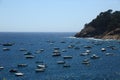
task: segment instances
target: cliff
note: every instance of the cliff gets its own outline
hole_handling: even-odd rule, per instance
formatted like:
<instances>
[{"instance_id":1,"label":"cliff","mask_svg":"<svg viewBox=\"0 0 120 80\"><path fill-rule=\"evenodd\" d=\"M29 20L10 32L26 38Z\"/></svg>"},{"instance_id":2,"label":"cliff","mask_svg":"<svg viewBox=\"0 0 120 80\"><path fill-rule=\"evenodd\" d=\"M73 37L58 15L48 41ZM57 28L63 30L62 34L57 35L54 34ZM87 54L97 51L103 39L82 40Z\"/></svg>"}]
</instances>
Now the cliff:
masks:
<instances>
[{"instance_id":1,"label":"cliff","mask_svg":"<svg viewBox=\"0 0 120 80\"><path fill-rule=\"evenodd\" d=\"M75 33L75 37L83 37L81 38L91 37L105 39L120 39L120 11L111 12L113 11L111 10L107 10L109 11L102 12L94 19L89 23L87 24L85 24L84 28L79 32L76 34Z\"/></svg>"}]
</instances>

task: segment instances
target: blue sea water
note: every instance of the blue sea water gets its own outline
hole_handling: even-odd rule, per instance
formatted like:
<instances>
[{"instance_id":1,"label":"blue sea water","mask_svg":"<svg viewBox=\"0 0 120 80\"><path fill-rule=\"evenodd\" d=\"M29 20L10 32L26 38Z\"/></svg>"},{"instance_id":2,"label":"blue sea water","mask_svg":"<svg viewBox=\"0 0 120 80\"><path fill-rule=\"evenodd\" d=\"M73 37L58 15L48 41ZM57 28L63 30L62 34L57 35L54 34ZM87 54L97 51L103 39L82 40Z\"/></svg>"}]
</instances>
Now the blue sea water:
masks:
<instances>
[{"instance_id":1,"label":"blue sea water","mask_svg":"<svg viewBox=\"0 0 120 80\"><path fill-rule=\"evenodd\" d=\"M1 31L0 36L0 66L2 66L5 68L0 70L0 80L120 80L120 41L114 40L106 40L86 39L70 37L76 33L14 33L2 33ZM40 63L35 63L38 61L45 63L47 66L44 72L38 72L40 73L35 72L36 66ZM20 51L21 47L27 49L27 51L33 53L31 54L35 56L35 58L31 59L26 59L24 54L25 52L24 51ZM12 69L16 69L20 72L24 73L24 76L16 76L14 75L16 74L8 72ZM53 57L52 55L55 47L58 47L60 52L61 56ZM66 63L70 65L70 67L63 67L63 64L57 64L57 61L61 61L62 60L66 62ZM86 58L90 60L90 64L88 65L82 64L82 61ZM91 51L90 55L84 56L79 55L87 50ZM98 59L90 59L93 53L101 57ZM14 43L14 45L12 46L4 46L1 44L5 43L9 42ZM29 66L25 67L20 67L16 66L19 64L26 64ZM72 56L72 59L64 59L63 56ZM41 50L39 49L44 49L44 51L40 53L36 53L36 50ZM11 50L9 51L3 51L3 48L8 48ZM105 48L107 50L105 51L101 52L101 48ZM106 53L112 53L113 55L106 56ZM69 44L74 46L72 48L68 48ZM86 48L83 46L91 46L91 48ZM79 47L81 49L75 49L75 47ZM62 52L63 49L67 50L65 51L67 52Z\"/></svg>"}]
</instances>

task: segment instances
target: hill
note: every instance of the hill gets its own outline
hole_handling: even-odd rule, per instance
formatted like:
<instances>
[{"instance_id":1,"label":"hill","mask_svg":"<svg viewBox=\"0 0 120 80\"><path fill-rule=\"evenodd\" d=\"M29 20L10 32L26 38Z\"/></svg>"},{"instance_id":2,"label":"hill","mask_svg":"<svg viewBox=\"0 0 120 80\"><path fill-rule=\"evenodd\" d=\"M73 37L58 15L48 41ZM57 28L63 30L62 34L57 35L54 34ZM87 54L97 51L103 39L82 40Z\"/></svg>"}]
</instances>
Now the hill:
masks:
<instances>
[{"instance_id":1,"label":"hill","mask_svg":"<svg viewBox=\"0 0 120 80\"><path fill-rule=\"evenodd\" d=\"M91 37L105 39L120 39L120 11L111 12L113 11L110 9L104 12L101 12L98 16L89 23L87 24L85 24L84 28L79 32L75 34L75 37L80 37L84 38L87 37Z\"/></svg>"}]
</instances>

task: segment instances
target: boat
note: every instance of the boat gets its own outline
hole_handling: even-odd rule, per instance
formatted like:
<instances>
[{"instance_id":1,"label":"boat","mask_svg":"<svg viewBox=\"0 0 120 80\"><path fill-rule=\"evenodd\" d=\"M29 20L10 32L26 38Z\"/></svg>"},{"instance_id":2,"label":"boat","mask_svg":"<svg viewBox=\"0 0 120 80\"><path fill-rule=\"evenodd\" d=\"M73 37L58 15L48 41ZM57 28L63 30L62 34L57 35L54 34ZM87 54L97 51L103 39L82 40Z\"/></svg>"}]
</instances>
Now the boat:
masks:
<instances>
[{"instance_id":1,"label":"boat","mask_svg":"<svg viewBox=\"0 0 120 80\"><path fill-rule=\"evenodd\" d=\"M62 49L62 52L67 52L67 50L66 49Z\"/></svg>"},{"instance_id":2,"label":"boat","mask_svg":"<svg viewBox=\"0 0 120 80\"><path fill-rule=\"evenodd\" d=\"M61 48L57 47L54 47L54 50L59 50Z\"/></svg>"},{"instance_id":3,"label":"boat","mask_svg":"<svg viewBox=\"0 0 120 80\"><path fill-rule=\"evenodd\" d=\"M91 51L90 50L86 50L86 53L91 53Z\"/></svg>"},{"instance_id":4,"label":"boat","mask_svg":"<svg viewBox=\"0 0 120 80\"><path fill-rule=\"evenodd\" d=\"M70 65L68 64L64 64L63 67L70 67Z\"/></svg>"},{"instance_id":5,"label":"boat","mask_svg":"<svg viewBox=\"0 0 120 80\"><path fill-rule=\"evenodd\" d=\"M11 69L9 72L13 73L17 73L19 71L15 69Z\"/></svg>"},{"instance_id":6,"label":"boat","mask_svg":"<svg viewBox=\"0 0 120 80\"><path fill-rule=\"evenodd\" d=\"M73 48L75 46L73 45L69 45L68 48Z\"/></svg>"},{"instance_id":7,"label":"boat","mask_svg":"<svg viewBox=\"0 0 120 80\"><path fill-rule=\"evenodd\" d=\"M59 53L54 53L52 54L53 58L55 56L61 56L61 54Z\"/></svg>"},{"instance_id":8,"label":"boat","mask_svg":"<svg viewBox=\"0 0 120 80\"><path fill-rule=\"evenodd\" d=\"M36 56L30 55L26 55L25 58L30 59L34 58Z\"/></svg>"},{"instance_id":9,"label":"boat","mask_svg":"<svg viewBox=\"0 0 120 80\"><path fill-rule=\"evenodd\" d=\"M77 50L81 49L78 47L73 48L76 50Z\"/></svg>"},{"instance_id":10,"label":"boat","mask_svg":"<svg viewBox=\"0 0 120 80\"><path fill-rule=\"evenodd\" d=\"M3 70L5 68L2 66L0 66L0 70Z\"/></svg>"},{"instance_id":11,"label":"boat","mask_svg":"<svg viewBox=\"0 0 120 80\"><path fill-rule=\"evenodd\" d=\"M30 52L25 52L24 55L32 55L32 53Z\"/></svg>"},{"instance_id":12,"label":"boat","mask_svg":"<svg viewBox=\"0 0 120 80\"><path fill-rule=\"evenodd\" d=\"M106 49L105 48L101 48L101 51L106 51Z\"/></svg>"},{"instance_id":13,"label":"boat","mask_svg":"<svg viewBox=\"0 0 120 80\"><path fill-rule=\"evenodd\" d=\"M53 53L60 53L59 50L54 50Z\"/></svg>"},{"instance_id":14,"label":"boat","mask_svg":"<svg viewBox=\"0 0 120 80\"><path fill-rule=\"evenodd\" d=\"M106 56L113 56L115 54L111 53L105 53Z\"/></svg>"},{"instance_id":15,"label":"boat","mask_svg":"<svg viewBox=\"0 0 120 80\"><path fill-rule=\"evenodd\" d=\"M89 58L94 59L99 59L100 57L95 54L94 54Z\"/></svg>"},{"instance_id":16,"label":"boat","mask_svg":"<svg viewBox=\"0 0 120 80\"><path fill-rule=\"evenodd\" d=\"M82 62L82 64L90 64L90 63L89 59L84 59Z\"/></svg>"},{"instance_id":17,"label":"boat","mask_svg":"<svg viewBox=\"0 0 120 80\"><path fill-rule=\"evenodd\" d=\"M25 73L18 72L14 74L17 76L23 76L24 74Z\"/></svg>"},{"instance_id":18,"label":"boat","mask_svg":"<svg viewBox=\"0 0 120 80\"><path fill-rule=\"evenodd\" d=\"M85 56L90 54L86 52L85 53L81 53L80 56Z\"/></svg>"},{"instance_id":19,"label":"boat","mask_svg":"<svg viewBox=\"0 0 120 80\"><path fill-rule=\"evenodd\" d=\"M1 44L4 46L11 46L15 43L3 43L5 44Z\"/></svg>"},{"instance_id":20,"label":"boat","mask_svg":"<svg viewBox=\"0 0 120 80\"><path fill-rule=\"evenodd\" d=\"M21 67L27 67L29 65L25 64L19 64L16 66Z\"/></svg>"},{"instance_id":21,"label":"boat","mask_svg":"<svg viewBox=\"0 0 120 80\"><path fill-rule=\"evenodd\" d=\"M72 59L72 56L63 56L64 59Z\"/></svg>"},{"instance_id":22,"label":"boat","mask_svg":"<svg viewBox=\"0 0 120 80\"><path fill-rule=\"evenodd\" d=\"M57 64L65 64L65 61L57 61Z\"/></svg>"},{"instance_id":23,"label":"boat","mask_svg":"<svg viewBox=\"0 0 120 80\"><path fill-rule=\"evenodd\" d=\"M84 48L93 48L90 46L84 46Z\"/></svg>"},{"instance_id":24,"label":"boat","mask_svg":"<svg viewBox=\"0 0 120 80\"><path fill-rule=\"evenodd\" d=\"M11 49L7 48L3 48L3 51L9 51Z\"/></svg>"},{"instance_id":25,"label":"boat","mask_svg":"<svg viewBox=\"0 0 120 80\"><path fill-rule=\"evenodd\" d=\"M38 69L40 68L38 68L34 70L37 72L44 72L46 70L43 68Z\"/></svg>"},{"instance_id":26,"label":"boat","mask_svg":"<svg viewBox=\"0 0 120 80\"><path fill-rule=\"evenodd\" d=\"M22 48L20 48L20 51L28 51L26 49Z\"/></svg>"},{"instance_id":27,"label":"boat","mask_svg":"<svg viewBox=\"0 0 120 80\"><path fill-rule=\"evenodd\" d=\"M39 68L46 68L46 65L45 64L41 64L36 66Z\"/></svg>"}]
</instances>

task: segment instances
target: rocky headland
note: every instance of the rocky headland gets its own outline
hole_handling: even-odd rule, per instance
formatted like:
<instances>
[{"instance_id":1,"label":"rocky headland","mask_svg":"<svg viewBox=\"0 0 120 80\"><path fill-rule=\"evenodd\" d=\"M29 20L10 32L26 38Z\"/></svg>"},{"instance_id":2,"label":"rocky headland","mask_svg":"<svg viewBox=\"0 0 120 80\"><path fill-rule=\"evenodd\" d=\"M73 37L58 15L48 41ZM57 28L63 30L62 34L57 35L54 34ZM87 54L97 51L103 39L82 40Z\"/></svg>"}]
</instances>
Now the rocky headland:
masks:
<instances>
[{"instance_id":1,"label":"rocky headland","mask_svg":"<svg viewBox=\"0 0 120 80\"><path fill-rule=\"evenodd\" d=\"M89 23L86 23L83 29L79 32L75 34L75 37L88 38L92 37L92 38L107 39L113 39L120 40L120 11L114 11L114 13L111 9L104 12L101 12L98 16Z\"/></svg>"}]
</instances>

